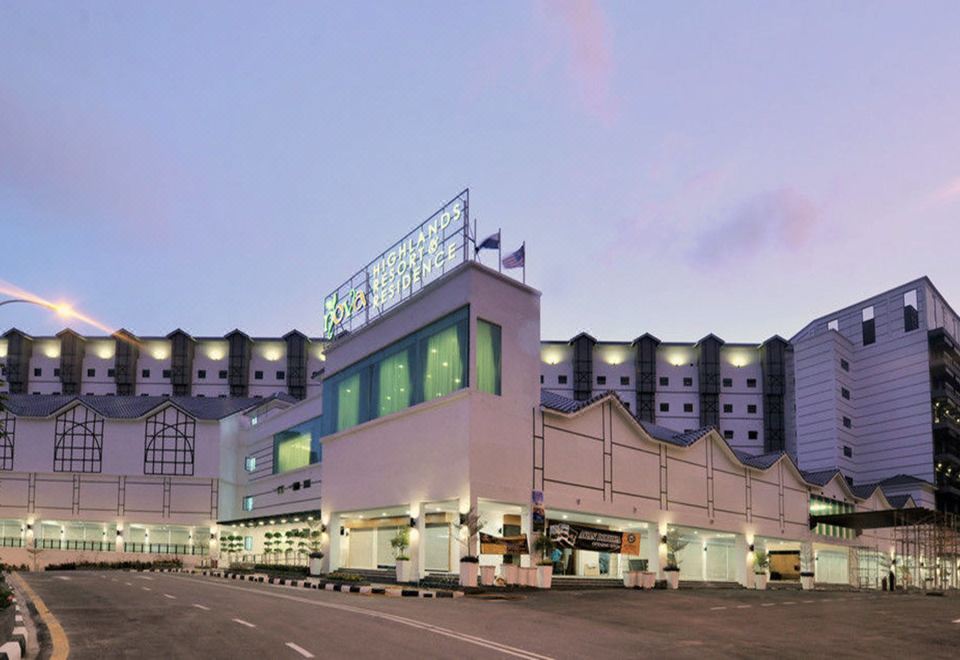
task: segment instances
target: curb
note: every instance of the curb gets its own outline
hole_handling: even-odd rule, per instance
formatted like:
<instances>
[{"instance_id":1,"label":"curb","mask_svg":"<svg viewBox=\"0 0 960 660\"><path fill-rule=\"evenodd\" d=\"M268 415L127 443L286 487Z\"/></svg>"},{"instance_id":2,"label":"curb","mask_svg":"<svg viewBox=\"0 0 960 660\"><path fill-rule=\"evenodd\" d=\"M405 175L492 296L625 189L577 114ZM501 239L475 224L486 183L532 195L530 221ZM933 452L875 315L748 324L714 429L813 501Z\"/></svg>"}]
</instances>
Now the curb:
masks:
<instances>
[{"instance_id":1,"label":"curb","mask_svg":"<svg viewBox=\"0 0 960 660\"><path fill-rule=\"evenodd\" d=\"M5 642L0 647L0 660L19 660L26 655L29 634L25 626L23 617L21 613L21 609L16 597L10 601L14 604L15 610L14 624L9 641Z\"/></svg>"},{"instance_id":2,"label":"curb","mask_svg":"<svg viewBox=\"0 0 960 660\"><path fill-rule=\"evenodd\" d=\"M239 574L221 570L203 569L150 569L146 572L177 572L226 579L262 583L297 588L312 589L366 595L378 595L390 597L409 597L443 599L462 598L465 592L446 590L430 590L407 587L385 587L369 585L362 585L308 578L304 579L277 578L262 574Z\"/></svg>"}]
</instances>

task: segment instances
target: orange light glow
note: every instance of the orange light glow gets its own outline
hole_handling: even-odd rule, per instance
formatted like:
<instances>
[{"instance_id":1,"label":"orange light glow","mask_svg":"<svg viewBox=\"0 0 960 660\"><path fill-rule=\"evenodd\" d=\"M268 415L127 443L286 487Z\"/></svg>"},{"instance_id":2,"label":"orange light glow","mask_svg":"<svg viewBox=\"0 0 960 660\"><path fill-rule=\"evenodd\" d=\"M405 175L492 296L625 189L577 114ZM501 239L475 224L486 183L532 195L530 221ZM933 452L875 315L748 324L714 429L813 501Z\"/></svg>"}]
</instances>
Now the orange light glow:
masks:
<instances>
[{"instance_id":1,"label":"orange light glow","mask_svg":"<svg viewBox=\"0 0 960 660\"><path fill-rule=\"evenodd\" d=\"M109 335L114 333L114 329L99 321L87 315L77 311L72 305L64 301L55 302L4 281L0 280L0 296L8 296L12 298L24 300L37 305L48 308L62 318L67 319L75 319L80 322L98 329Z\"/></svg>"}]
</instances>

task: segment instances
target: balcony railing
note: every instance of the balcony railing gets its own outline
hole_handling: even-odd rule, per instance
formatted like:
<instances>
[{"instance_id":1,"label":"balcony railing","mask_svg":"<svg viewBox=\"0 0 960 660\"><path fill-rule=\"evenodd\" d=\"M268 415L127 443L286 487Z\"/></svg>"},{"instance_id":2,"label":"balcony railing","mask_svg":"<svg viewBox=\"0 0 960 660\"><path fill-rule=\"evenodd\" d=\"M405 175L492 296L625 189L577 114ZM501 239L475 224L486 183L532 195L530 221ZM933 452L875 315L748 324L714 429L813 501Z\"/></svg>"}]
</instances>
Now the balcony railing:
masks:
<instances>
[{"instance_id":1,"label":"balcony railing","mask_svg":"<svg viewBox=\"0 0 960 660\"><path fill-rule=\"evenodd\" d=\"M8 537L4 538L0 538L0 547L23 547L23 539L18 537Z\"/></svg>"},{"instance_id":2,"label":"balcony railing","mask_svg":"<svg viewBox=\"0 0 960 660\"><path fill-rule=\"evenodd\" d=\"M190 555L197 555L204 556L208 554L208 548L196 545L174 544L151 544L126 542L124 545L124 552L152 554L167 554Z\"/></svg>"}]
</instances>

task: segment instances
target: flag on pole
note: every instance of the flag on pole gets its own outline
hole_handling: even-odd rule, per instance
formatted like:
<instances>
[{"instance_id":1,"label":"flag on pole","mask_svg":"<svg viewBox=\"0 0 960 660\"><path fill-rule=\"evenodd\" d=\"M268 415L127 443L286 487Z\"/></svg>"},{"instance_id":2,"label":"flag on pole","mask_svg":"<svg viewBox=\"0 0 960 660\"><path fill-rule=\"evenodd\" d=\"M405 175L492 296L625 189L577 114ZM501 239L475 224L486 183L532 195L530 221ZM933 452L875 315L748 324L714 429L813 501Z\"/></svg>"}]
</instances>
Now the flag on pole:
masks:
<instances>
[{"instance_id":1,"label":"flag on pole","mask_svg":"<svg viewBox=\"0 0 960 660\"><path fill-rule=\"evenodd\" d=\"M499 231L487 237L475 247L475 254L484 249L499 249L500 245L500 233Z\"/></svg>"},{"instance_id":2,"label":"flag on pole","mask_svg":"<svg viewBox=\"0 0 960 660\"><path fill-rule=\"evenodd\" d=\"M525 243L519 249L503 258L502 263L503 267L509 269L525 267Z\"/></svg>"}]
</instances>

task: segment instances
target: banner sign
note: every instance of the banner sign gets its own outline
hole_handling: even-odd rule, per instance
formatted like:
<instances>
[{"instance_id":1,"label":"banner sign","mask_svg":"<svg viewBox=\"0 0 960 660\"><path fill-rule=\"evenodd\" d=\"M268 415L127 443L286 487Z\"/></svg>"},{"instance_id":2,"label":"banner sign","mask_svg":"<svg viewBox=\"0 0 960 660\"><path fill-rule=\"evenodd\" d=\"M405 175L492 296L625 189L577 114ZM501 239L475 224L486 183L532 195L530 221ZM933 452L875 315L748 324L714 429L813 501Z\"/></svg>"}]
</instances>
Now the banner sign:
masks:
<instances>
[{"instance_id":1,"label":"banner sign","mask_svg":"<svg viewBox=\"0 0 960 660\"><path fill-rule=\"evenodd\" d=\"M531 519L533 530L543 530L545 525L545 512L543 491L535 490L532 493Z\"/></svg>"},{"instance_id":2,"label":"banner sign","mask_svg":"<svg viewBox=\"0 0 960 660\"><path fill-rule=\"evenodd\" d=\"M484 533L480 533L480 554L507 555L524 555L529 554L527 538L525 534L515 536L499 537Z\"/></svg>"},{"instance_id":3,"label":"banner sign","mask_svg":"<svg viewBox=\"0 0 960 660\"><path fill-rule=\"evenodd\" d=\"M620 532L574 524L564 523L552 523L549 528L550 538L561 548L578 549L632 555L640 555L640 532Z\"/></svg>"},{"instance_id":4,"label":"banner sign","mask_svg":"<svg viewBox=\"0 0 960 660\"><path fill-rule=\"evenodd\" d=\"M469 258L469 189L466 189L441 207L432 215L327 296L324 302L324 337L330 340L344 331L356 331L388 310L410 297L426 285L438 279Z\"/></svg>"}]
</instances>

